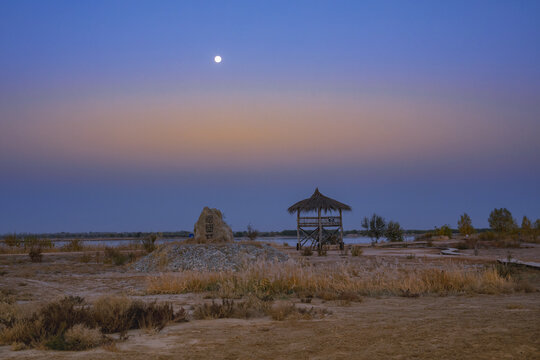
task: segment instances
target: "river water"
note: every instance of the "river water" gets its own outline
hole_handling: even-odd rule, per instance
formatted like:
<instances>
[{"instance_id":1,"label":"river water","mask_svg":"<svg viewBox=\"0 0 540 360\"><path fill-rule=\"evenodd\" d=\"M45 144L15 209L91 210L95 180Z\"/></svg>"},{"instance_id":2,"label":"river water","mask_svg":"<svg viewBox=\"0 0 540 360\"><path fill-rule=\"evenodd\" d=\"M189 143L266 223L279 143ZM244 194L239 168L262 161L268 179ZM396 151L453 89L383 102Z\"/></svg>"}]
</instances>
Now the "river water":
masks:
<instances>
[{"instance_id":1,"label":"river water","mask_svg":"<svg viewBox=\"0 0 540 360\"><path fill-rule=\"evenodd\" d=\"M125 240L105 240L83 240L82 244L86 246L105 246L114 247L118 246L136 244L141 242L141 239ZM287 243L290 246L295 246L297 239L296 237L265 237L256 239L256 241L283 244ZM371 239L368 237L359 236L357 237L344 237L344 244L367 244L371 243ZM165 238L156 241L156 244L162 244L170 242L185 240L180 238L169 239ZM68 244L70 241L58 241L54 243L57 248ZM414 241L414 236L405 236L404 241ZM237 241L243 241L248 240L245 238L236 238ZM385 241L385 238L380 238L379 242Z\"/></svg>"}]
</instances>

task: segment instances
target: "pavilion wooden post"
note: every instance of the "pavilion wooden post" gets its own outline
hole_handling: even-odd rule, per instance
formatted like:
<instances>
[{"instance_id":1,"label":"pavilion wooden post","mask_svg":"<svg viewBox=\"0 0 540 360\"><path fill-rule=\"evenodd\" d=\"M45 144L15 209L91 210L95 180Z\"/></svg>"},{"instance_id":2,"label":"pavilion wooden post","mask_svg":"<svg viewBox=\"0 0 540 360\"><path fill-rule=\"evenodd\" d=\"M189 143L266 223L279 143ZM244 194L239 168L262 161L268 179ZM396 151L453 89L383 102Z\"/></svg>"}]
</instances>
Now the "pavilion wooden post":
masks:
<instances>
[{"instance_id":1,"label":"pavilion wooden post","mask_svg":"<svg viewBox=\"0 0 540 360\"><path fill-rule=\"evenodd\" d=\"M321 208L318 208L318 228L319 232L318 241L318 248L321 249L322 249L322 229L321 212Z\"/></svg>"},{"instance_id":2,"label":"pavilion wooden post","mask_svg":"<svg viewBox=\"0 0 540 360\"><path fill-rule=\"evenodd\" d=\"M342 213L342 209L339 209L339 213L340 231L340 240L341 240L339 245L341 250L343 250L344 246L343 233L343 228Z\"/></svg>"},{"instance_id":3,"label":"pavilion wooden post","mask_svg":"<svg viewBox=\"0 0 540 360\"><path fill-rule=\"evenodd\" d=\"M300 244L300 210L298 210L297 213L297 247L296 245L297 250L299 250L301 245Z\"/></svg>"}]
</instances>

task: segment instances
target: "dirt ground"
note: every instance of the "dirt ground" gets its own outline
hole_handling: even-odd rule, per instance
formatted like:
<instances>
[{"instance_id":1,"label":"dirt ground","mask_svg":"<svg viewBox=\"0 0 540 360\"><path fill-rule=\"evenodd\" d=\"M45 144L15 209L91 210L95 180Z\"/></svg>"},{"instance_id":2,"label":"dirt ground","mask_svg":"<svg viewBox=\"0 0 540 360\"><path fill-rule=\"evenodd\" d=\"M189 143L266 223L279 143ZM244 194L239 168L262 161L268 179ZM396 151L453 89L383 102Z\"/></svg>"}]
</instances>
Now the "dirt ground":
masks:
<instances>
[{"instance_id":1,"label":"dirt ground","mask_svg":"<svg viewBox=\"0 0 540 360\"><path fill-rule=\"evenodd\" d=\"M11 351L9 346L0 347L0 359L40 359L44 358L67 359L270 359L540 359L540 292L518 293L503 295L449 296L448 297L424 296L416 298L392 297L365 297L363 301L345 305L332 301L313 300L312 304L300 304L306 306L324 307L332 312L320 320L296 320L276 321L266 318L247 320L229 319L192 321L168 326L158 333L139 330L129 332L129 338L113 347L101 348L80 352L61 352L46 350ZM128 266L121 267L92 262L80 263L81 253L51 253L44 255L43 263L30 263L27 255L0 255L0 289L12 291L20 302L41 302L67 295L83 296L90 301L102 295L123 294L138 298L171 302L174 306L187 308L204 300L202 294L168 295L143 295L148 275L130 271ZM438 248L367 248L360 257L343 256L339 251L332 251L326 256L308 258L310 262L366 261L377 257L417 266L430 262L450 263L459 262L483 264L507 256L508 249L481 249L478 258L465 249L466 256L441 256ZM524 249L510 249L514 258L530 261L540 261L540 246L533 245ZM540 290L540 270L527 270L535 288ZM295 250L283 248L293 256L297 256Z\"/></svg>"}]
</instances>

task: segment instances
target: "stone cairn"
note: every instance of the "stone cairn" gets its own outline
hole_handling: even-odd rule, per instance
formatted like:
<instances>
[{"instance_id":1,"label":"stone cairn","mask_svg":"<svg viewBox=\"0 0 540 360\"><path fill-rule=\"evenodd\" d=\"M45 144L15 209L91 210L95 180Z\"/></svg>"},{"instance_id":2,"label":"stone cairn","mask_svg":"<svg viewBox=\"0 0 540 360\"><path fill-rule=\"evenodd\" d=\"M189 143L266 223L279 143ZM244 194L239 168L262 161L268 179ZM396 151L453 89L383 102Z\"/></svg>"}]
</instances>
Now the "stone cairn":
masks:
<instances>
[{"instance_id":1,"label":"stone cairn","mask_svg":"<svg viewBox=\"0 0 540 360\"><path fill-rule=\"evenodd\" d=\"M194 227L194 237L196 242L201 243L233 242L234 238L232 230L228 224L223 220L223 216L220 210L206 207L202 211Z\"/></svg>"}]
</instances>

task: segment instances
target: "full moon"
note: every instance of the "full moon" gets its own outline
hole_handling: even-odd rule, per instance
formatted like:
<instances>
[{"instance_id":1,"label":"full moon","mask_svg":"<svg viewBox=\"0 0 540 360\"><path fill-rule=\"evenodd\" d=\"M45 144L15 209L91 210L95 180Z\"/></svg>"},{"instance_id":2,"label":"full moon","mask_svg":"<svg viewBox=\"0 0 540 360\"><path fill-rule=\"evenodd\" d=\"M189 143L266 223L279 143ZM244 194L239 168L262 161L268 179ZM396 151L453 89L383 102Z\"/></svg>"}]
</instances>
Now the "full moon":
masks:
<instances>
[{"instance_id":1,"label":"full moon","mask_svg":"<svg viewBox=\"0 0 540 360\"><path fill-rule=\"evenodd\" d=\"M220 63L222 60L221 56L218 55L214 57L215 64L216 63Z\"/></svg>"}]
</instances>

